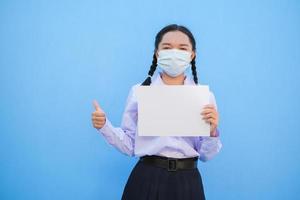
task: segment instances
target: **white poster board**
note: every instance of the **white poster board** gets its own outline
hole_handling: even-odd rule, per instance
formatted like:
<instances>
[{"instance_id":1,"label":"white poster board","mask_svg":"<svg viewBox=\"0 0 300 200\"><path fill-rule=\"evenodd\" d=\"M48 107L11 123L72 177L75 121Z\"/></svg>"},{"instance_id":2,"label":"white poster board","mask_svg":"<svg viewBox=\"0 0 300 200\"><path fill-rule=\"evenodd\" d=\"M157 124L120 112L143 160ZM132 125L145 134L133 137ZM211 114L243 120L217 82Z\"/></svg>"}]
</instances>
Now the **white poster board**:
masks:
<instances>
[{"instance_id":1,"label":"white poster board","mask_svg":"<svg viewBox=\"0 0 300 200\"><path fill-rule=\"evenodd\" d=\"M204 85L198 86L183 85L169 86L139 86L137 89L138 115L138 135L141 136L210 136L210 125L203 120L201 114L203 107L209 103L209 87Z\"/></svg>"}]
</instances>

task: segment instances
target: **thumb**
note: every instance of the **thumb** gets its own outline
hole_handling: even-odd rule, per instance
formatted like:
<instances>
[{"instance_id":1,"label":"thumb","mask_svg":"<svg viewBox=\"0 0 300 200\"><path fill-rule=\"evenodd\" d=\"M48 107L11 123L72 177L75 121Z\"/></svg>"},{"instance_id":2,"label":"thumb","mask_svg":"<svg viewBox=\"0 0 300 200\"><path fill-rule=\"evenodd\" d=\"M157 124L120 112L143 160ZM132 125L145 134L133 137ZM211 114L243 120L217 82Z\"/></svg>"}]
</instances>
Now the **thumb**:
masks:
<instances>
[{"instance_id":1,"label":"thumb","mask_svg":"<svg viewBox=\"0 0 300 200\"><path fill-rule=\"evenodd\" d=\"M102 111L102 110L99 105L96 99L95 101L94 99L93 104L93 105L96 111Z\"/></svg>"}]
</instances>

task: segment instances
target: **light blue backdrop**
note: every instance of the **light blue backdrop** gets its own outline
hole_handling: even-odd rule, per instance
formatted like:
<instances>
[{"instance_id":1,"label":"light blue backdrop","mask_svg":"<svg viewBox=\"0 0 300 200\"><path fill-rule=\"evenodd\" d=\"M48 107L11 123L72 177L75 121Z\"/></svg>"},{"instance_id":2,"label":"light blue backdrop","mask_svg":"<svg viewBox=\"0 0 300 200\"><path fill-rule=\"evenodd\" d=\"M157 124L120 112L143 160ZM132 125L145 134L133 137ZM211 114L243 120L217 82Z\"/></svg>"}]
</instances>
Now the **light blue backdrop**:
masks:
<instances>
[{"instance_id":1,"label":"light blue backdrop","mask_svg":"<svg viewBox=\"0 0 300 200\"><path fill-rule=\"evenodd\" d=\"M106 143L104 139L91 126L90 115L93 110L92 100L97 99L113 123L119 126L127 95L131 86L144 80L151 62L155 34L164 26L170 23L177 23L185 25L190 28L196 37L198 48L198 56L197 63L200 83L209 84L217 99L220 115L220 127L223 150L212 160L198 165L203 178L207 199L237 199L241 200L254 199L300 199L300 143L299 110L300 37L300 2L296 0L276 1L259 0L187 1L174 0L160 1L94 1L90 0L78 1L0 1L0 88L1 92L0 107L0 199L28 199L33 200L52 199L120 199L125 184L136 159L125 156Z\"/></svg>"}]
</instances>

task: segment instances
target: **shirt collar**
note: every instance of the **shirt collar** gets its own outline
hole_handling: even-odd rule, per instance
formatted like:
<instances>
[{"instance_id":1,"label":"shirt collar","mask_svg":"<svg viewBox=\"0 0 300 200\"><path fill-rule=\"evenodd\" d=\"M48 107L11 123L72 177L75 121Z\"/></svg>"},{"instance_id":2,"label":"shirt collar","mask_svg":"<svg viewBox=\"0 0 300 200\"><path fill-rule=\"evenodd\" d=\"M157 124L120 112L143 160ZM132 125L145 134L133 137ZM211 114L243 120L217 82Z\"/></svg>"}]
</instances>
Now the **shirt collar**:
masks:
<instances>
[{"instance_id":1,"label":"shirt collar","mask_svg":"<svg viewBox=\"0 0 300 200\"><path fill-rule=\"evenodd\" d=\"M158 73L154 78L153 76L152 81L151 85L166 85L163 81L161 77L161 73ZM189 77L190 76L185 75L184 85L195 85L194 81Z\"/></svg>"}]
</instances>

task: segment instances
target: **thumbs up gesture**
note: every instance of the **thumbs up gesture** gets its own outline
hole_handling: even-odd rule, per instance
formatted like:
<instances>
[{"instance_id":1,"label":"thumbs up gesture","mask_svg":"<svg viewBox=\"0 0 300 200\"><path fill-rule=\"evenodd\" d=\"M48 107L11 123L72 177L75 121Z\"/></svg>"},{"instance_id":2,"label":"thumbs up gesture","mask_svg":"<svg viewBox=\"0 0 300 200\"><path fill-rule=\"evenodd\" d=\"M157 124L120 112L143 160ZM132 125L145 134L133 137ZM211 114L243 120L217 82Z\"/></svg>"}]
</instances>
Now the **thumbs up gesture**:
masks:
<instances>
[{"instance_id":1,"label":"thumbs up gesture","mask_svg":"<svg viewBox=\"0 0 300 200\"><path fill-rule=\"evenodd\" d=\"M94 100L93 103L95 110L92 114L92 121L94 128L95 128L99 129L103 127L106 121L106 117L104 112L101 108L96 100Z\"/></svg>"}]
</instances>

